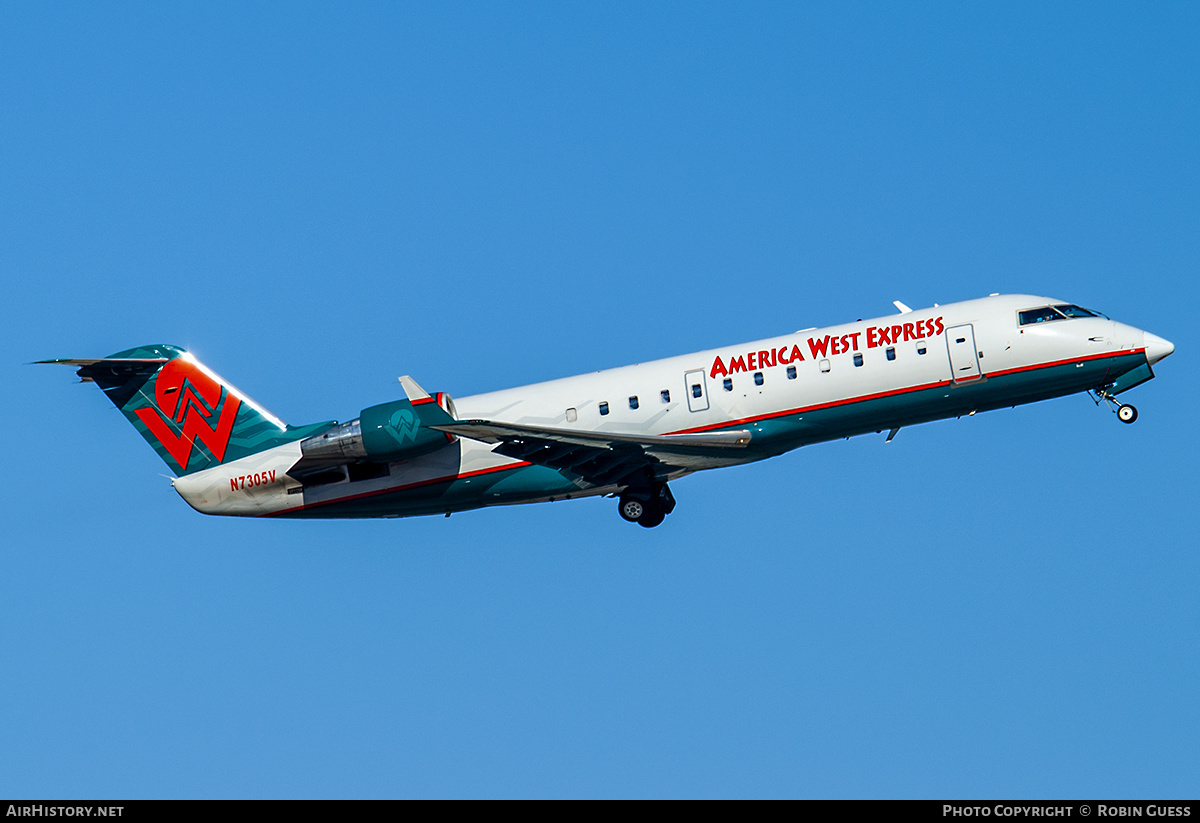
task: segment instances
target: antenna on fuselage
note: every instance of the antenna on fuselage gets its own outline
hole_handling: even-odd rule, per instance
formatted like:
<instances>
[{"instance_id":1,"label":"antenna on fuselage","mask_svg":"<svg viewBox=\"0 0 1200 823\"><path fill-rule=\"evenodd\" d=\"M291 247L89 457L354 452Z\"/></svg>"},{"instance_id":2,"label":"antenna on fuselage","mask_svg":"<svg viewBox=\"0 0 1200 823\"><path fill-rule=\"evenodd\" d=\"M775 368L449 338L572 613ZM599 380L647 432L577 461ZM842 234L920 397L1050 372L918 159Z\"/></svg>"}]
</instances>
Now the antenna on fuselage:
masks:
<instances>
[{"instance_id":1,"label":"antenna on fuselage","mask_svg":"<svg viewBox=\"0 0 1200 823\"><path fill-rule=\"evenodd\" d=\"M895 300L893 304L901 314L911 313L913 310L901 301Z\"/></svg>"}]
</instances>

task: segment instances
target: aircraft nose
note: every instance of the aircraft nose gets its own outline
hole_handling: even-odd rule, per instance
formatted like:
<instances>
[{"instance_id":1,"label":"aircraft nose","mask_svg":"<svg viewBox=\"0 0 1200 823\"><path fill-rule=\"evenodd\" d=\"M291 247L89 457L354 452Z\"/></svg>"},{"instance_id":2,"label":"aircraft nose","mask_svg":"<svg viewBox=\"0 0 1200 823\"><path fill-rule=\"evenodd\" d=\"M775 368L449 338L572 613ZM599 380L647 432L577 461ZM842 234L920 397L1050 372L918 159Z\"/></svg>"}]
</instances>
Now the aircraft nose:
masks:
<instances>
[{"instance_id":1,"label":"aircraft nose","mask_svg":"<svg viewBox=\"0 0 1200 823\"><path fill-rule=\"evenodd\" d=\"M1175 349L1174 345L1169 341L1148 332L1144 332L1144 343L1148 362L1152 365L1173 353Z\"/></svg>"}]
</instances>

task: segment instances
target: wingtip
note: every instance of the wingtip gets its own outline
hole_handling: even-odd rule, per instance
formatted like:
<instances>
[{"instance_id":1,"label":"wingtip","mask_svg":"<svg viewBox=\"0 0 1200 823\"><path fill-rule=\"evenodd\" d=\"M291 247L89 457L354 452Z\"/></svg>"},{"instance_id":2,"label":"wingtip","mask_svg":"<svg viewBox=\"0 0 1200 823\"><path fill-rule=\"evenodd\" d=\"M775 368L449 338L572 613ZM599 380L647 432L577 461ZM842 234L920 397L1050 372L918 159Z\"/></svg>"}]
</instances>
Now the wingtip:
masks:
<instances>
[{"instance_id":1,"label":"wingtip","mask_svg":"<svg viewBox=\"0 0 1200 823\"><path fill-rule=\"evenodd\" d=\"M405 392L407 397L410 402L415 402L419 400L430 400L431 396L409 375L402 375L398 379Z\"/></svg>"}]
</instances>

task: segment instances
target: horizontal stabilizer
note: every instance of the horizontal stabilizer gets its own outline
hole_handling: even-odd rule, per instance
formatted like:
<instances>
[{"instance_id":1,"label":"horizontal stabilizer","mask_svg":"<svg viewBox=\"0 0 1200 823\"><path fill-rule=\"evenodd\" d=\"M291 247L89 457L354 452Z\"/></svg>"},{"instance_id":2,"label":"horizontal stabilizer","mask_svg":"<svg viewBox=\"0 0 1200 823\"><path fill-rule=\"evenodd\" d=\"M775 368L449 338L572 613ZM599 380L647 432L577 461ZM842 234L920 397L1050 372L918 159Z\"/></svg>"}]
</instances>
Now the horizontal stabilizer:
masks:
<instances>
[{"instance_id":1,"label":"horizontal stabilizer","mask_svg":"<svg viewBox=\"0 0 1200 823\"><path fill-rule=\"evenodd\" d=\"M140 387L154 375L172 357L111 357L107 358L77 358L36 361L36 364L51 364L64 365L77 368L77 375L82 382L96 382L118 408L125 406L134 396Z\"/></svg>"},{"instance_id":2,"label":"horizontal stabilizer","mask_svg":"<svg viewBox=\"0 0 1200 823\"><path fill-rule=\"evenodd\" d=\"M167 362L169 358L95 358L91 359L56 359L35 361L35 364L55 364L79 367L90 367L98 365L103 367L120 368L139 368L146 367L152 364L161 364Z\"/></svg>"}]
</instances>

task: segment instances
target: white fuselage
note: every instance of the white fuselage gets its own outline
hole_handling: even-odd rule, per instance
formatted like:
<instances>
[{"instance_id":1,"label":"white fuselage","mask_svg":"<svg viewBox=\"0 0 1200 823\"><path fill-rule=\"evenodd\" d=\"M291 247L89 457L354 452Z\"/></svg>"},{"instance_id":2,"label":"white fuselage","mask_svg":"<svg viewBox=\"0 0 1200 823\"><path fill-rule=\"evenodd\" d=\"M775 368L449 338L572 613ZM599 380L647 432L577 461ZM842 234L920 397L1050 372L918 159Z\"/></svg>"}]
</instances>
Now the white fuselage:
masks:
<instances>
[{"instance_id":1,"label":"white fuselage","mask_svg":"<svg viewBox=\"0 0 1200 823\"><path fill-rule=\"evenodd\" d=\"M803 444L1081 391L1105 381L1092 373L1111 358L1143 354L1145 366L1170 353L1169 343L1132 327L1101 317L1079 317L1059 322L1019 325L1018 312L1064 302L1025 294L989 297L792 334L457 399L457 417L587 432L666 435L736 427L753 433L753 447L742 454L712 458L699 469L761 459ZM301 455L296 442L175 480L175 487L196 509L211 514L269 515L420 488L436 482L470 483L471 479L528 464L494 453L487 443L461 439L452 446L390 466L386 476L304 489L285 474ZM567 495L559 488L531 489L522 497L496 493L496 500L467 498L453 509L608 493L615 489L576 484Z\"/></svg>"}]
</instances>

